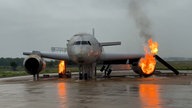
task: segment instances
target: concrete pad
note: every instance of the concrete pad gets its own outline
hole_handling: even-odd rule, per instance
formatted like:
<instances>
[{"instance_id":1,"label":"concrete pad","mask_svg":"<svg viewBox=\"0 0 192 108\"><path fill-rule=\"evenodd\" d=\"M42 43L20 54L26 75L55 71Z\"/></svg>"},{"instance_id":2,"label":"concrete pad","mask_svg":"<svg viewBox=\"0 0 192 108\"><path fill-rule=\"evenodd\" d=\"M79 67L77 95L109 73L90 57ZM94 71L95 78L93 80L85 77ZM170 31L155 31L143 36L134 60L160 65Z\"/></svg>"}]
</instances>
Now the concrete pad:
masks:
<instances>
[{"instance_id":1,"label":"concrete pad","mask_svg":"<svg viewBox=\"0 0 192 108\"><path fill-rule=\"evenodd\" d=\"M182 107L187 108L191 107L192 97L192 86L191 84L192 80L192 76L181 76L163 77L159 77L155 76L148 78L143 78L121 77L113 77L109 79L101 78L91 80L87 81L81 81L75 78L69 79L64 79L52 78L44 79L42 78L38 81L33 81L31 76L26 76L22 77L6 78L0 80L0 104L2 108L129 108L144 108L142 107L151 108L169 108Z\"/></svg>"}]
</instances>

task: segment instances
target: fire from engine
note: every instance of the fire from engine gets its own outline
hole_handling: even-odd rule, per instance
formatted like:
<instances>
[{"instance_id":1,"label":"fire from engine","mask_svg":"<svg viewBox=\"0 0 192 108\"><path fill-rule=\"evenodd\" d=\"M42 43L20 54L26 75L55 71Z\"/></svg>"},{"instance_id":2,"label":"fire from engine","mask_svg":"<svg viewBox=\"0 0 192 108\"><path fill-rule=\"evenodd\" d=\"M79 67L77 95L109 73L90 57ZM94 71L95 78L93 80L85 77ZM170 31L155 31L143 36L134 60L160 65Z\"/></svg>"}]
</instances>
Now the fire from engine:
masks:
<instances>
[{"instance_id":1,"label":"fire from engine","mask_svg":"<svg viewBox=\"0 0 192 108\"><path fill-rule=\"evenodd\" d=\"M145 57L141 58L139 64L139 65L144 73L148 75L154 72L156 64L156 61L154 55L158 53L158 43L153 41L154 40L150 39L148 41L148 45L144 47L145 53Z\"/></svg>"},{"instance_id":2,"label":"fire from engine","mask_svg":"<svg viewBox=\"0 0 192 108\"><path fill-rule=\"evenodd\" d=\"M65 61L61 60L58 66L59 74L64 74L66 72L66 68Z\"/></svg>"},{"instance_id":3,"label":"fire from engine","mask_svg":"<svg viewBox=\"0 0 192 108\"><path fill-rule=\"evenodd\" d=\"M153 42L153 40L151 39L148 40L148 45L150 49L152 54L157 54L158 52L158 43L157 42Z\"/></svg>"}]
</instances>

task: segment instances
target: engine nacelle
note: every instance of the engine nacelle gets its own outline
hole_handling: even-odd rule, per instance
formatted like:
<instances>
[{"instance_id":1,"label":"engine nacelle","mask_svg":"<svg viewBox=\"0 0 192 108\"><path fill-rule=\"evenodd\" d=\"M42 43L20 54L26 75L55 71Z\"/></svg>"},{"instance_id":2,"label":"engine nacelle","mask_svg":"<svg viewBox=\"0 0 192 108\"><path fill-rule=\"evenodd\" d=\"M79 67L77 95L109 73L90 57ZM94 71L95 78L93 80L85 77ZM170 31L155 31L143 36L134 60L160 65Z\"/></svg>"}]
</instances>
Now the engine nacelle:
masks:
<instances>
[{"instance_id":1,"label":"engine nacelle","mask_svg":"<svg viewBox=\"0 0 192 108\"><path fill-rule=\"evenodd\" d=\"M141 68L138 64L139 63L133 63L132 65L132 69L133 71L141 76L148 77L154 74L155 70L150 74L147 74L143 72Z\"/></svg>"},{"instance_id":2,"label":"engine nacelle","mask_svg":"<svg viewBox=\"0 0 192 108\"><path fill-rule=\"evenodd\" d=\"M42 60L44 59L39 56L35 54L33 54L31 55L27 58L24 60L23 64L25 68L26 72L27 72L32 75L39 74L44 68L45 70L46 64L44 60Z\"/></svg>"}]
</instances>

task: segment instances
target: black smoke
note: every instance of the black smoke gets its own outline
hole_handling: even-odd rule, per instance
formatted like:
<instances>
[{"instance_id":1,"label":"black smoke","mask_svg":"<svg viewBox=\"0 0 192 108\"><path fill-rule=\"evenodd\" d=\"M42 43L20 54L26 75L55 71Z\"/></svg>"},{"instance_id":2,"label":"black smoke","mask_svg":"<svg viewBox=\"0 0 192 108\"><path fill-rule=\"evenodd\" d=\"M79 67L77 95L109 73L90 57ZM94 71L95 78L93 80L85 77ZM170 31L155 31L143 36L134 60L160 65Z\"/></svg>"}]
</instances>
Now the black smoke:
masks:
<instances>
[{"instance_id":1,"label":"black smoke","mask_svg":"<svg viewBox=\"0 0 192 108\"><path fill-rule=\"evenodd\" d=\"M145 13L142 8L144 2L148 2L145 0L130 0L129 3L129 12L130 14L133 18L135 22L136 26L137 27L139 31L139 35L144 38L146 43L147 43L147 42L151 37L152 39L151 27L151 23L149 19Z\"/></svg>"}]
</instances>

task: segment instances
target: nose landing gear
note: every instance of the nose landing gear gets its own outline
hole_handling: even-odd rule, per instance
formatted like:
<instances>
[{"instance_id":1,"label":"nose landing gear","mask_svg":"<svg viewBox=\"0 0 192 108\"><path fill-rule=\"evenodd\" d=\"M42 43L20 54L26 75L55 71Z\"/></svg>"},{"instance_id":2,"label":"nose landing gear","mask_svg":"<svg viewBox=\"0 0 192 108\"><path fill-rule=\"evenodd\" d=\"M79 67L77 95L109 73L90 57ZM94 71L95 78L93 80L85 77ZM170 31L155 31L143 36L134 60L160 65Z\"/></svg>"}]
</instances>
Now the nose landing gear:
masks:
<instances>
[{"instance_id":1,"label":"nose landing gear","mask_svg":"<svg viewBox=\"0 0 192 108\"><path fill-rule=\"evenodd\" d=\"M79 68L79 72L80 70L79 75L79 79L82 80L84 79L85 80L91 79L93 77L93 73L95 69L93 65L91 64L83 64L85 65L80 65Z\"/></svg>"}]
</instances>

